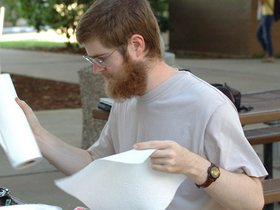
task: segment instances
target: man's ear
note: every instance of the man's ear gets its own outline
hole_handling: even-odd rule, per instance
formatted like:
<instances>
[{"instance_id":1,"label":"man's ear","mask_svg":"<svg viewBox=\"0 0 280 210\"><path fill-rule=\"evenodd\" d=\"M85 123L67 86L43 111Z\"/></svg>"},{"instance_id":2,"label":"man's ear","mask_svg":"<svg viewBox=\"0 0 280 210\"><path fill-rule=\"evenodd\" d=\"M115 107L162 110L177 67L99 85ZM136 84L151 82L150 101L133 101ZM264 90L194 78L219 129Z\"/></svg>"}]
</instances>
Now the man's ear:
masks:
<instances>
[{"instance_id":1,"label":"man's ear","mask_svg":"<svg viewBox=\"0 0 280 210\"><path fill-rule=\"evenodd\" d=\"M128 42L128 49L131 56L135 56L135 60L136 59L140 57L143 57L145 53L144 54L145 48L145 42L144 38L140 35L139 34L135 34L133 35L132 35Z\"/></svg>"}]
</instances>

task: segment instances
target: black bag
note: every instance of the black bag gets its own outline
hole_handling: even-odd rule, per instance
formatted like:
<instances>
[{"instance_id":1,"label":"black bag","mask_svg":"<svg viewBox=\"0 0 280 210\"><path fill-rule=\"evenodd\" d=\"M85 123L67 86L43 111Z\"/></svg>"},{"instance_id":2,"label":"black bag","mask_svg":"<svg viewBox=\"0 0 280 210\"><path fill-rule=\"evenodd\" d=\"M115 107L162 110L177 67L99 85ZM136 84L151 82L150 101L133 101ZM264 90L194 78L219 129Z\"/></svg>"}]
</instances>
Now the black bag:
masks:
<instances>
[{"instance_id":1,"label":"black bag","mask_svg":"<svg viewBox=\"0 0 280 210\"><path fill-rule=\"evenodd\" d=\"M253 107L251 106L241 106L241 93L240 91L229 86L225 83L223 84L215 83L214 83L210 85L212 85L218 89L228 97L233 103L238 111L238 112L245 111L249 111L253 109Z\"/></svg>"},{"instance_id":2,"label":"black bag","mask_svg":"<svg viewBox=\"0 0 280 210\"><path fill-rule=\"evenodd\" d=\"M229 87L226 83L222 84L215 83L211 84L212 85L218 89L228 97L233 103L239 112L240 109L241 103L241 95L240 91L231 87Z\"/></svg>"},{"instance_id":3,"label":"black bag","mask_svg":"<svg viewBox=\"0 0 280 210\"><path fill-rule=\"evenodd\" d=\"M226 83L222 84L218 83L214 83L210 85L212 85L218 89L228 97L233 103L238 111L239 112L243 111L246 112L251 110L254 108L251 106L241 106L241 93L240 91L229 86ZM187 71L191 72L190 70L186 69L178 69L181 71Z\"/></svg>"}]
</instances>

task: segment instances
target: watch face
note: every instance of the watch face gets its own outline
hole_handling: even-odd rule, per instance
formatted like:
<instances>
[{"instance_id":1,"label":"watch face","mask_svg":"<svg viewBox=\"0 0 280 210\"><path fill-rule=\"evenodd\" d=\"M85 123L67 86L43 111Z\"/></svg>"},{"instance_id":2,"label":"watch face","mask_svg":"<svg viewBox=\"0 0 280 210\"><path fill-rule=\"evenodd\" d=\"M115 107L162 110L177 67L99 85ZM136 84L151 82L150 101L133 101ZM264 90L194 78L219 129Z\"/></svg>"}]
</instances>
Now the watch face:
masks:
<instances>
[{"instance_id":1,"label":"watch face","mask_svg":"<svg viewBox=\"0 0 280 210\"><path fill-rule=\"evenodd\" d=\"M215 166L213 167L212 167L210 172L212 177L216 179L219 177L220 173L219 168Z\"/></svg>"}]
</instances>

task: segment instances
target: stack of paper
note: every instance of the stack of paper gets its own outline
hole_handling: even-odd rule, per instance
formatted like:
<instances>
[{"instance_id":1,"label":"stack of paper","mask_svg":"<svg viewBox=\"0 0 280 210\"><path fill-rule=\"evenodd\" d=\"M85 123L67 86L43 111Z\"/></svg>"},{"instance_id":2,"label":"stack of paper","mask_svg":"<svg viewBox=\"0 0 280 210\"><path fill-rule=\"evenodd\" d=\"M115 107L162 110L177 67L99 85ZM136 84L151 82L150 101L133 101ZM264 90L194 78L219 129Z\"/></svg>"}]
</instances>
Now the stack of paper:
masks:
<instances>
[{"instance_id":1,"label":"stack of paper","mask_svg":"<svg viewBox=\"0 0 280 210\"><path fill-rule=\"evenodd\" d=\"M110 111L114 101L112 100L114 99L108 98L100 98L98 105L98 108L103 110L106 111Z\"/></svg>"}]
</instances>

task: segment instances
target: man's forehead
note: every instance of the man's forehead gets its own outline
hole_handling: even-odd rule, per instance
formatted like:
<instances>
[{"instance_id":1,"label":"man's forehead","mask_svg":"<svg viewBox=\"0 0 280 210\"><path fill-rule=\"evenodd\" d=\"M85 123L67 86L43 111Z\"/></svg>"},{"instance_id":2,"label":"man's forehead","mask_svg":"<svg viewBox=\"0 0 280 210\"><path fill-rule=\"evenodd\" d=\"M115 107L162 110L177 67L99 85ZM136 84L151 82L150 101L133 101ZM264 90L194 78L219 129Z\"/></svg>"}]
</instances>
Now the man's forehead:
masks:
<instances>
[{"instance_id":1,"label":"man's forehead","mask_svg":"<svg viewBox=\"0 0 280 210\"><path fill-rule=\"evenodd\" d=\"M102 53L107 50L109 49L107 48L97 39L92 39L94 40L90 40L84 43L84 46L86 51L88 55L94 55Z\"/></svg>"}]
</instances>

